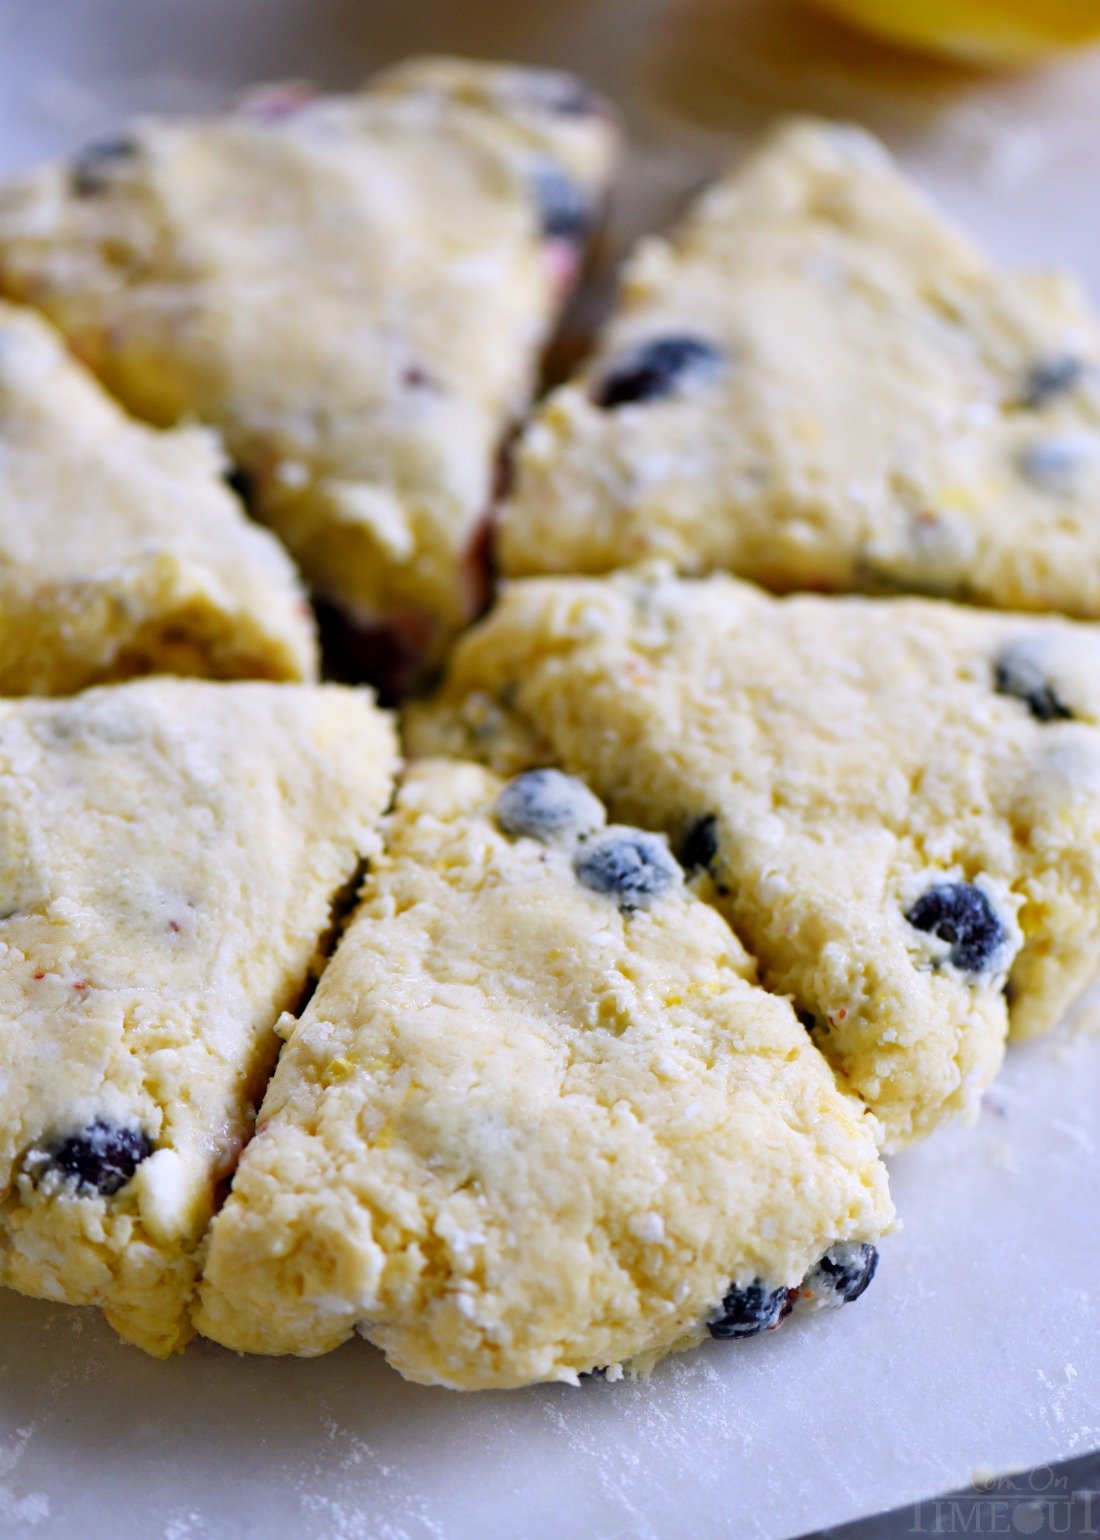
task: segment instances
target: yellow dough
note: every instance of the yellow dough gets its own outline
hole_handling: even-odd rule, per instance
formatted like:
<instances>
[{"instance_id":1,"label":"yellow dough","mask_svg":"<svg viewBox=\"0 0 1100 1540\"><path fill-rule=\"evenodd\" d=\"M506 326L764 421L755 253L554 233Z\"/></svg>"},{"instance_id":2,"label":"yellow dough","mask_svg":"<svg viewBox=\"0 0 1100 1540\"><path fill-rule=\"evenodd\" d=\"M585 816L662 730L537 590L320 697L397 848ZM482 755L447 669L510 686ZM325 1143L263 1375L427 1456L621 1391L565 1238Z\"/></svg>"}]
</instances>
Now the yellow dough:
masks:
<instances>
[{"instance_id":1,"label":"yellow dough","mask_svg":"<svg viewBox=\"0 0 1100 1540\"><path fill-rule=\"evenodd\" d=\"M509 585L494 612L458 644L440 700L409 714L408 748L481 757L502 771L555 762L588 779L616 816L666 831L688 864L710 871L702 883L758 961L765 985L792 996L823 1051L879 1115L894 1148L929 1130L950 1112L971 1110L1000 1062L1008 1019L1022 1036L1047 1029L1094 973L1100 952L1100 630L1066 621L980 612L933 601L770 597L725 576L681 580L659 570L604 579L537 579Z\"/></svg>"},{"instance_id":2,"label":"yellow dough","mask_svg":"<svg viewBox=\"0 0 1100 1540\"><path fill-rule=\"evenodd\" d=\"M95 683L148 672L301 680L315 675L315 645L308 605L290 561L271 535L249 522L221 477L222 463L216 443L205 429L157 432L127 419L90 375L66 354L56 334L33 313L0 303L0 694L61 694Z\"/></svg>"},{"instance_id":3,"label":"yellow dough","mask_svg":"<svg viewBox=\"0 0 1100 1540\"><path fill-rule=\"evenodd\" d=\"M395 750L391 724L364 692L324 687L160 679L97 689L71 700L0 704L0 1283L46 1299L100 1305L122 1336L161 1357L186 1342L197 1244L246 1136L276 1050L279 1013L295 1007L319 959L336 898L376 843L376 827L389 795Z\"/></svg>"},{"instance_id":4,"label":"yellow dough","mask_svg":"<svg viewBox=\"0 0 1100 1540\"><path fill-rule=\"evenodd\" d=\"M586 232L599 213L614 153L615 131L605 110L569 75L426 59L399 67L358 95L310 98L289 88L256 93L233 113L198 121L141 120L119 139L92 145L71 164L52 164L0 189L0 288L45 310L116 395L136 414L165 425L192 414L217 426L249 480L254 508L286 541L318 595L369 638L379 631L412 654L429 654L477 609L485 588L484 533L503 439L528 402L541 345L574 275Z\"/></svg>"},{"instance_id":5,"label":"yellow dough","mask_svg":"<svg viewBox=\"0 0 1100 1540\"><path fill-rule=\"evenodd\" d=\"M199 1329L234 1348L271 1353L321 1354L359 1329L409 1379L461 1388L506 1387L647 1363L706 1335L742 1336L778 1323L789 1296L825 1253L867 1257L893 1217L871 1117L835 1081L787 1004L756 987L747 955L721 918L691 894L663 839L605 825L602 807L583 786L562 776L507 788L476 765L414 765L387 823L385 856L372 866L359 907L307 1010L290 1034L227 1203L213 1224L196 1319Z\"/></svg>"},{"instance_id":6,"label":"yellow dough","mask_svg":"<svg viewBox=\"0 0 1100 1540\"><path fill-rule=\"evenodd\" d=\"M743 168L708 191L672 238L645 240L627 269L621 304L583 378L551 395L522 437L514 498L504 514L499 556L505 573L604 572L649 557L664 557L688 574L723 568L772 588L914 591L1000 607L1100 616L1100 333L1077 287L1061 276L1002 273L908 184L880 145L856 128L798 121L783 126Z\"/></svg>"}]
</instances>

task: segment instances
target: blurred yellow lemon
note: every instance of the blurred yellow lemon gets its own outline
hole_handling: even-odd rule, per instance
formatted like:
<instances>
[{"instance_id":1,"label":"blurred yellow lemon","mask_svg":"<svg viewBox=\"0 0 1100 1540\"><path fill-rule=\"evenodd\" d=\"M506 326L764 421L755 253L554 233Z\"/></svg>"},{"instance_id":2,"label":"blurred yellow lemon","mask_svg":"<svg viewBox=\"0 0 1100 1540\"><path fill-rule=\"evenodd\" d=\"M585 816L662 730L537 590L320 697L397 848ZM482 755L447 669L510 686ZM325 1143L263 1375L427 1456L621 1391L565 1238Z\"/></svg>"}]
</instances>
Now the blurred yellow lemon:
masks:
<instances>
[{"instance_id":1,"label":"blurred yellow lemon","mask_svg":"<svg viewBox=\"0 0 1100 1540\"><path fill-rule=\"evenodd\" d=\"M893 40L942 53L971 62L989 64L1022 63L1060 49L1076 46L1100 38L1100 0L815 0L818 4L850 21Z\"/></svg>"}]
</instances>

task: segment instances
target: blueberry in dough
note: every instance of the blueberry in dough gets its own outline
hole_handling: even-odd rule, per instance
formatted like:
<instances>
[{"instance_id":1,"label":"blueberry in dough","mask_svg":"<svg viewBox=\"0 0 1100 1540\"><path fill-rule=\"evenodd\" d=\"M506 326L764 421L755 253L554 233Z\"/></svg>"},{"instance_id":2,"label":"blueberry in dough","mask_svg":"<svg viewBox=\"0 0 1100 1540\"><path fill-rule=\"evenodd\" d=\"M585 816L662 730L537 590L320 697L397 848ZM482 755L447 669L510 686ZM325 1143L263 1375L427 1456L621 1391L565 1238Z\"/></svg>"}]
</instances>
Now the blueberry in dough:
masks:
<instances>
[{"instance_id":1,"label":"blueberry in dough","mask_svg":"<svg viewBox=\"0 0 1100 1540\"><path fill-rule=\"evenodd\" d=\"M605 817L603 805L581 781L554 769L537 769L517 776L505 786L496 802L496 816L501 829L514 836L527 836L546 842L559 838L581 837L602 827Z\"/></svg>"},{"instance_id":2,"label":"blueberry in dough","mask_svg":"<svg viewBox=\"0 0 1100 1540\"><path fill-rule=\"evenodd\" d=\"M81 197L93 196L104 190L111 174L118 166L136 155L138 147L136 141L131 138L122 136L92 142L79 152L70 169L70 180L73 193Z\"/></svg>"},{"instance_id":3,"label":"blueberry in dough","mask_svg":"<svg viewBox=\"0 0 1100 1540\"><path fill-rule=\"evenodd\" d=\"M535 105L558 116L579 118L595 116L601 112L602 106L598 97L576 77L565 73L546 72L537 74L525 83L525 93Z\"/></svg>"},{"instance_id":4,"label":"blueberry in dough","mask_svg":"<svg viewBox=\"0 0 1100 1540\"><path fill-rule=\"evenodd\" d=\"M1018 464L1021 475L1041 491L1056 495L1067 495L1075 489L1087 461L1095 457L1096 447L1093 442L1077 434L1039 440L1025 447L1020 454Z\"/></svg>"},{"instance_id":5,"label":"blueberry in dough","mask_svg":"<svg viewBox=\"0 0 1100 1540\"><path fill-rule=\"evenodd\" d=\"M813 1296L809 1302L812 1308L831 1308L855 1301L866 1291L876 1273L879 1257L877 1249L869 1243L843 1242L830 1247L806 1276L802 1288Z\"/></svg>"},{"instance_id":6,"label":"blueberry in dough","mask_svg":"<svg viewBox=\"0 0 1100 1540\"><path fill-rule=\"evenodd\" d=\"M1033 409L1040 409L1059 396L1071 390L1078 384L1084 373L1084 364L1080 359L1071 355L1063 355L1041 360L1034 364L1027 375L1023 397L1024 404Z\"/></svg>"},{"instance_id":7,"label":"blueberry in dough","mask_svg":"<svg viewBox=\"0 0 1100 1540\"><path fill-rule=\"evenodd\" d=\"M101 1118L79 1132L70 1135L53 1145L49 1151L49 1166L73 1182L82 1194L97 1194L107 1197L114 1195L130 1181L139 1165L152 1154L153 1146L146 1134L138 1129L122 1126Z\"/></svg>"},{"instance_id":8,"label":"blueberry in dough","mask_svg":"<svg viewBox=\"0 0 1100 1540\"><path fill-rule=\"evenodd\" d=\"M636 830L615 830L607 833L583 847L574 860L574 872L581 883L595 892L617 897L621 911L628 913L647 906L668 891L681 875L680 869L664 842L655 836Z\"/></svg>"},{"instance_id":9,"label":"blueberry in dough","mask_svg":"<svg viewBox=\"0 0 1100 1540\"><path fill-rule=\"evenodd\" d=\"M718 852L717 817L713 814L705 814L688 827L679 852L679 859L685 870L691 871L701 868L710 870Z\"/></svg>"},{"instance_id":10,"label":"blueberry in dough","mask_svg":"<svg viewBox=\"0 0 1100 1540\"><path fill-rule=\"evenodd\" d=\"M950 944L949 961L961 971L974 974L988 970L1007 941L1007 932L986 893L975 885L967 883L945 883L935 885L922 895L906 913L906 920L917 929L933 935Z\"/></svg>"},{"instance_id":11,"label":"blueberry in dough","mask_svg":"<svg viewBox=\"0 0 1100 1540\"><path fill-rule=\"evenodd\" d=\"M573 181L553 162L544 162L537 167L533 179L533 186L542 234L549 239L562 239L579 242L588 234L592 223L592 212L586 197Z\"/></svg>"},{"instance_id":12,"label":"blueberry in dough","mask_svg":"<svg viewBox=\"0 0 1100 1540\"><path fill-rule=\"evenodd\" d=\"M1054 686L1046 676L1037 660L1024 648L1017 645L1005 649L994 663L995 684L998 693L1016 698L1025 703L1033 716L1040 722L1071 719L1073 714L1069 707L1060 699Z\"/></svg>"},{"instance_id":13,"label":"blueberry in dough","mask_svg":"<svg viewBox=\"0 0 1100 1540\"><path fill-rule=\"evenodd\" d=\"M793 1290L785 1286L772 1288L758 1279L746 1285L732 1284L725 1295L717 1312L707 1323L707 1330L712 1337L721 1340L747 1338L775 1328L791 1311Z\"/></svg>"},{"instance_id":14,"label":"blueberry in dough","mask_svg":"<svg viewBox=\"0 0 1100 1540\"><path fill-rule=\"evenodd\" d=\"M236 466L224 473L225 482L246 507L251 505L255 497L255 478L240 467Z\"/></svg>"},{"instance_id":15,"label":"blueberry in dough","mask_svg":"<svg viewBox=\"0 0 1100 1540\"><path fill-rule=\"evenodd\" d=\"M596 390L596 403L605 409L668 397L675 394L685 383L704 380L716 373L721 363L722 355L711 342L691 335L671 335L643 343L606 374Z\"/></svg>"}]
</instances>

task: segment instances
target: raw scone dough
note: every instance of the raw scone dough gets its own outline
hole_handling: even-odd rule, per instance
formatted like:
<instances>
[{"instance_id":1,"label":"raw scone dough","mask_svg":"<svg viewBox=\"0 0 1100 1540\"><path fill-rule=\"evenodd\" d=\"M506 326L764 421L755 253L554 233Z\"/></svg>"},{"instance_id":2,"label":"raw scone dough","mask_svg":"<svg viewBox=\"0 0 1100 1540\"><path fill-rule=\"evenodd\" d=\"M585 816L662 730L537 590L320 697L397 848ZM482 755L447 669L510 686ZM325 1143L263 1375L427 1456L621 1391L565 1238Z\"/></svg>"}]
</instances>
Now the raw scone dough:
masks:
<instances>
[{"instance_id":1,"label":"raw scone dough","mask_svg":"<svg viewBox=\"0 0 1100 1540\"><path fill-rule=\"evenodd\" d=\"M505 573L604 572L650 556L667 558L685 573L727 569L771 588L921 592L1003 607L1100 617L1100 333L1077 287L1058 275L1003 274L908 184L880 145L856 128L799 121L781 127L744 168L706 193L673 238L645 240L627 270L621 306L583 378L552 395L526 431L518 453L516 492L504 515L499 554Z\"/></svg>"},{"instance_id":2,"label":"raw scone dough","mask_svg":"<svg viewBox=\"0 0 1100 1540\"><path fill-rule=\"evenodd\" d=\"M234 113L197 121L141 120L120 139L90 146L74 163L49 165L0 190L0 288L45 310L130 411L164 425L193 414L219 427L249 481L254 510L285 539L319 596L364 632L381 626L410 650L427 653L474 612L485 592L484 520L492 503L501 442L528 402L541 345L572 278L608 181L616 134L606 111L569 75L424 59L395 69L358 95L313 98L288 88L256 93Z\"/></svg>"},{"instance_id":3,"label":"raw scone dough","mask_svg":"<svg viewBox=\"0 0 1100 1540\"><path fill-rule=\"evenodd\" d=\"M302 1019L293 1026L227 1204L213 1224L197 1313L199 1329L236 1349L320 1354L360 1329L407 1378L462 1388L516 1386L654 1358L705 1336L744 1336L778 1321L788 1295L821 1256L865 1259L893 1216L872 1120L836 1082L786 1003L754 985L750 961L722 918L692 895L662 838L604 825L603 807L584 787L561 776L532 795L471 765L414 766L387 824L385 857L372 866L362 902Z\"/></svg>"},{"instance_id":4,"label":"raw scone dough","mask_svg":"<svg viewBox=\"0 0 1100 1540\"><path fill-rule=\"evenodd\" d=\"M71 700L0 704L0 1282L41 1298L100 1305L122 1336L161 1357L186 1342L197 1247L221 1183L233 1167L275 1056L277 1017L300 1000L332 921L333 902L375 844L378 819L389 795L395 750L391 725L365 692L303 686L158 679L98 689Z\"/></svg>"},{"instance_id":5,"label":"raw scone dough","mask_svg":"<svg viewBox=\"0 0 1100 1540\"><path fill-rule=\"evenodd\" d=\"M604 579L544 579L510 584L492 615L458 644L440 701L409 714L411 752L451 752L485 759L502 771L555 762L587 778L617 816L665 831L757 959L766 986L791 995L823 1051L876 1111L894 1148L928 1131L949 1112L971 1110L1000 1062L1008 1019L1022 1036L1046 1030L1090 978L1100 958L1100 630L1073 622L975 611L933 601L798 597L776 600L730 578L678 579L660 569Z\"/></svg>"},{"instance_id":6,"label":"raw scone dough","mask_svg":"<svg viewBox=\"0 0 1100 1540\"><path fill-rule=\"evenodd\" d=\"M35 314L0 303L0 694L63 694L99 682L150 672L287 680L310 679L316 666L312 620L293 566L273 536L248 521L222 478L222 458L208 429L157 432L126 418L91 376L67 355L55 333Z\"/></svg>"}]
</instances>

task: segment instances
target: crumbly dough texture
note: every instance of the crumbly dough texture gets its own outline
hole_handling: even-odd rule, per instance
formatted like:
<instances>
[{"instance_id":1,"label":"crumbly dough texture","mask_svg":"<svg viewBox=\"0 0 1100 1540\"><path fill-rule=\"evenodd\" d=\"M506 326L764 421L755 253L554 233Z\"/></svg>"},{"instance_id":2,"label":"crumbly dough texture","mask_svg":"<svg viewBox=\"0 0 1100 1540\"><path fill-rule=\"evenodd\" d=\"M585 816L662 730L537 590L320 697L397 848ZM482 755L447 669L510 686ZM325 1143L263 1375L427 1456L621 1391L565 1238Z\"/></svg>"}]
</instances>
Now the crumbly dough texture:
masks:
<instances>
[{"instance_id":1,"label":"crumbly dough texture","mask_svg":"<svg viewBox=\"0 0 1100 1540\"><path fill-rule=\"evenodd\" d=\"M1077 622L966 609L937 601L796 596L777 600L726 576L680 580L661 568L600 579L543 579L509 584L491 616L460 642L439 700L409 711L406 744L415 753L449 752L484 759L503 772L554 762L587 778L616 816L661 829L701 870L700 887L726 914L758 962L766 986L791 995L825 1054L876 1111L894 1148L930 1130L948 1113L971 1110L999 1064L1008 1023L1023 1037L1046 1030L1092 976L1100 950L1100 632Z\"/></svg>"},{"instance_id":2,"label":"crumbly dough texture","mask_svg":"<svg viewBox=\"0 0 1100 1540\"><path fill-rule=\"evenodd\" d=\"M81 366L70 358L53 330L32 312L0 303L0 694L63 694L100 682L151 672L285 680L312 679L316 670L315 643L308 605L292 564L272 534L249 522L222 478L223 460L213 435L196 427L160 433L128 419Z\"/></svg>"},{"instance_id":3,"label":"crumbly dough texture","mask_svg":"<svg viewBox=\"0 0 1100 1540\"><path fill-rule=\"evenodd\" d=\"M197 1316L199 1329L236 1349L311 1355L333 1348L359 1328L406 1378L460 1388L509 1387L652 1358L697 1341L732 1278L797 1284L834 1239L873 1240L892 1222L885 1172L876 1154L874 1121L836 1081L786 1003L754 985L750 960L721 917L694 897L664 850L659 892L625 912L613 896L578 881L585 836L556 825L540 838L505 833L494 814L501 783L477 765L414 765L387 825L385 857L372 866L362 902L302 1019L293 1026L227 1203L213 1224ZM637 838L635 831L606 829L602 839Z\"/></svg>"},{"instance_id":4,"label":"crumbly dough texture","mask_svg":"<svg viewBox=\"0 0 1100 1540\"><path fill-rule=\"evenodd\" d=\"M918 592L1008 608L1100 617L1100 331L1079 290L1062 275L1002 273L905 180L884 150L862 130L797 120L782 126L744 167L706 192L671 239L645 239L627 268L621 303L583 377L551 395L524 434L518 451L516 492L504 513L499 552L506 574L605 572L650 557L666 558L685 574L725 569L772 588ZM599 395L644 346L687 337L713 349L709 368L670 369L638 399L603 408Z\"/></svg>"},{"instance_id":5,"label":"crumbly dough texture","mask_svg":"<svg viewBox=\"0 0 1100 1540\"><path fill-rule=\"evenodd\" d=\"M233 113L196 121L139 120L121 139L91 146L75 162L47 166L0 190L0 289L44 309L129 410L162 425L193 415L217 426L249 479L255 511L283 537L318 593L366 625L381 620L426 650L469 617L483 595L479 529L491 503L501 442L528 402L541 345L576 269L584 224L603 201L616 135L607 113L568 75L446 60L419 60L397 67L357 95L312 98L289 87L256 92Z\"/></svg>"},{"instance_id":6,"label":"crumbly dough texture","mask_svg":"<svg viewBox=\"0 0 1100 1540\"><path fill-rule=\"evenodd\" d=\"M395 750L391 725L365 692L326 687L157 679L93 690L72 700L0 703L0 1282L38 1297L101 1306L122 1336L160 1357L183 1345L190 1333L187 1310L195 1275L195 1252L222 1181L233 1167L275 1056L277 1017L297 1003L320 954L335 897L375 846L377 824L390 792ZM100 1171L104 1148L133 1147L140 1139L149 1155L115 1183L77 1180L74 1172Z\"/></svg>"}]
</instances>

